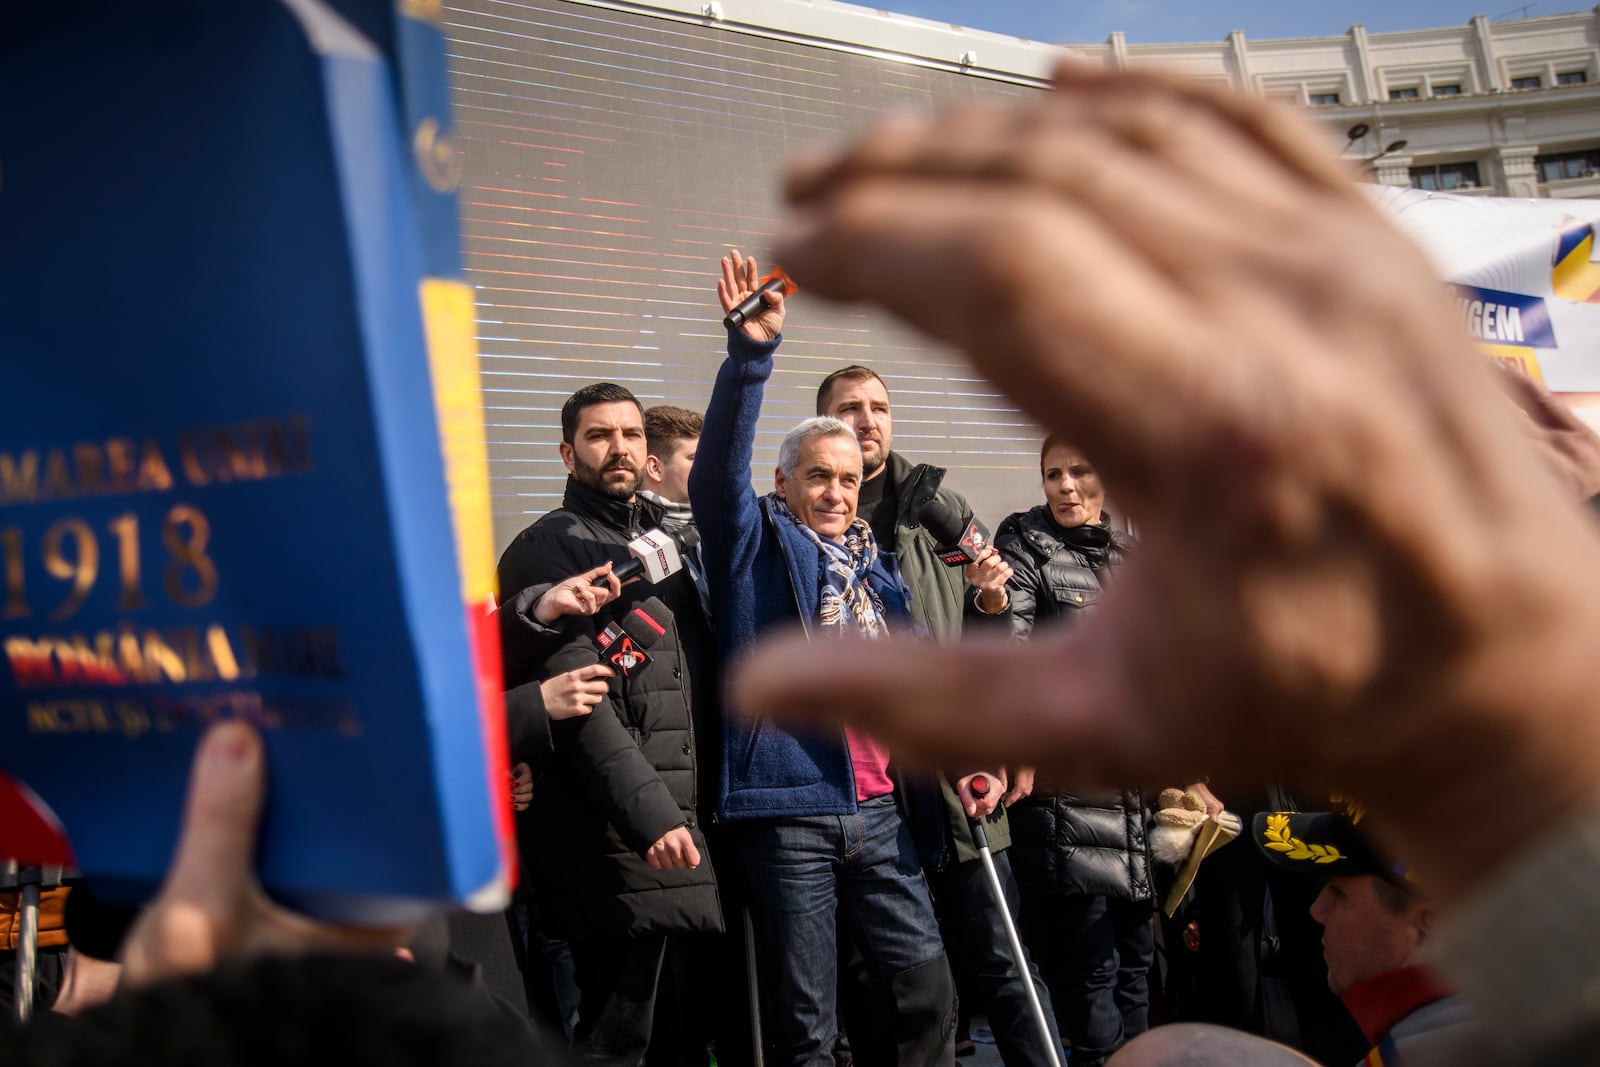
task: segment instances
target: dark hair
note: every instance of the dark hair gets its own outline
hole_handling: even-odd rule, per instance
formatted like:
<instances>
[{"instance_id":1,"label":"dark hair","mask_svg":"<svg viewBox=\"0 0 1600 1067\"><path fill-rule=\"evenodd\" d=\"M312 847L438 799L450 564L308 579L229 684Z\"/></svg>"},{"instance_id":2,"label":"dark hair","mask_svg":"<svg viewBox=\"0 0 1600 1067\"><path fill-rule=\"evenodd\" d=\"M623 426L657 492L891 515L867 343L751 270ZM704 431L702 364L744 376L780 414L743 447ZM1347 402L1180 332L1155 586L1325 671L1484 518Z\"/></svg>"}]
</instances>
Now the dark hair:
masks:
<instances>
[{"instance_id":1,"label":"dark hair","mask_svg":"<svg viewBox=\"0 0 1600 1067\"><path fill-rule=\"evenodd\" d=\"M866 367L858 365L851 365L835 371L826 376L818 386L816 401L816 415L827 414L827 401L836 382L845 382L873 380L884 386L885 393L888 393L887 386L876 372Z\"/></svg>"},{"instance_id":2,"label":"dark hair","mask_svg":"<svg viewBox=\"0 0 1600 1067\"><path fill-rule=\"evenodd\" d=\"M1045 438L1040 448L1039 459L1041 474L1043 474L1044 458L1048 451L1056 447L1065 447L1070 449L1077 450L1075 445L1057 434L1052 433Z\"/></svg>"},{"instance_id":3,"label":"dark hair","mask_svg":"<svg viewBox=\"0 0 1600 1067\"><path fill-rule=\"evenodd\" d=\"M678 441L700 437L704 419L700 413L684 408L668 405L658 405L644 410L644 423L648 453L662 459L669 459Z\"/></svg>"},{"instance_id":4,"label":"dark hair","mask_svg":"<svg viewBox=\"0 0 1600 1067\"><path fill-rule=\"evenodd\" d=\"M1380 875L1374 877L1374 890L1378 901L1385 911L1392 916L1398 915L1417 899L1417 893L1407 884L1403 884Z\"/></svg>"},{"instance_id":5,"label":"dark hair","mask_svg":"<svg viewBox=\"0 0 1600 1067\"><path fill-rule=\"evenodd\" d=\"M643 412L642 406L634 395L625 387L614 383L602 382L585 386L573 394L563 405L561 413L562 425L562 440L569 445L573 443L581 412L587 407L604 403L631 402Z\"/></svg>"}]
</instances>

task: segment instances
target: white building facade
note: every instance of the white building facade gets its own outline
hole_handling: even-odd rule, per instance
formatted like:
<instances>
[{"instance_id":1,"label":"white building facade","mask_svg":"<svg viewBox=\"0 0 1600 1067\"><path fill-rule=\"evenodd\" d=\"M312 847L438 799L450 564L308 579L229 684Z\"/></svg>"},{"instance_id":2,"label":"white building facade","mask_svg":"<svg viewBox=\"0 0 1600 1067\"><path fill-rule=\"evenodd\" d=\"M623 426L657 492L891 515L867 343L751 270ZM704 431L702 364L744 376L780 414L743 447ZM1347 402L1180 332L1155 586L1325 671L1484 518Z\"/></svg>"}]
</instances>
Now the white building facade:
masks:
<instances>
[{"instance_id":1,"label":"white building facade","mask_svg":"<svg viewBox=\"0 0 1600 1067\"><path fill-rule=\"evenodd\" d=\"M1116 32L1101 46L1075 46L1072 50L1115 66L1159 66L1289 99L1313 108L1352 159L1364 161L1375 182L1471 195L1600 198L1600 7L1588 11L1503 21L1477 16L1464 26L1371 35L1359 24L1342 36L1252 41L1236 30L1220 43L1151 45L1131 44Z\"/></svg>"}]
</instances>

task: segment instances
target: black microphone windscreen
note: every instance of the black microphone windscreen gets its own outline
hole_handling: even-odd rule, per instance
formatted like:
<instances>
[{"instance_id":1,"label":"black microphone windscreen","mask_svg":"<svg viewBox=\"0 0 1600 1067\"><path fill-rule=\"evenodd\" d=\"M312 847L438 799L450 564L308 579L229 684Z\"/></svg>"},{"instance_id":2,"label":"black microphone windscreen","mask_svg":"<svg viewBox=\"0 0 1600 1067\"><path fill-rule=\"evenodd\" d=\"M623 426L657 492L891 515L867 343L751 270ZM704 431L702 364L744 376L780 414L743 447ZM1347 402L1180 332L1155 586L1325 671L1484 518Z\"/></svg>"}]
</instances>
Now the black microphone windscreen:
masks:
<instances>
[{"instance_id":1,"label":"black microphone windscreen","mask_svg":"<svg viewBox=\"0 0 1600 1067\"><path fill-rule=\"evenodd\" d=\"M919 508L918 520L933 536L940 545L954 545L961 541L967 530L968 523L945 504L935 499L930 499Z\"/></svg>"},{"instance_id":2,"label":"black microphone windscreen","mask_svg":"<svg viewBox=\"0 0 1600 1067\"><path fill-rule=\"evenodd\" d=\"M696 528L692 526L684 526L673 535L682 549L686 551L694 548L701 539Z\"/></svg>"},{"instance_id":3,"label":"black microphone windscreen","mask_svg":"<svg viewBox=\"0 0 1600 1067\"><path fill-rule=\"evenodd\" d=\"M666 623L671 619L670 611L659 597L652 596L634 606L623 620L625 628L639 647L648 649L654 646L660 638L664 636Z\"/></svg>"}]
</instances>

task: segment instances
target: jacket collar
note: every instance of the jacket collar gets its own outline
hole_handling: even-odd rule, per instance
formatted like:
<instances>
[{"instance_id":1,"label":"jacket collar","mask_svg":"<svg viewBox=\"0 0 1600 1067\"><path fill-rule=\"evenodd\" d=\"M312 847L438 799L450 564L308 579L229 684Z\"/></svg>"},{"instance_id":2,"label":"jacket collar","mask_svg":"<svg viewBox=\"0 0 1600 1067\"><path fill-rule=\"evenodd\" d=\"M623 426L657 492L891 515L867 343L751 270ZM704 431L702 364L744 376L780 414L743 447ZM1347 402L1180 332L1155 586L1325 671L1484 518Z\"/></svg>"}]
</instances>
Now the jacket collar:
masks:
<instances>
[{"instance_id":1,"label":"jacket collar","mask_svg":"<svg viewBox=\"0 0 1600 1067\"><path fill-rule=\"evenodd\" d=\"M1412 965L1379 975L1356 984L1342 995L1341 1000L1361 1029L1367 1041L1375 1045L1397 1024L1415 1011L1450 995L1450 991L1424 966Z\"/></svg>"},{"instance_id":2,"label":"jacket collar","mask_svg":"<svg viewBox=\"0 0 1600 1067\"><path fill-rule=\"evenodd\" d=\"M1067 529L1056 524L1049 514L1045 505L1037 505L1028 511L1015 516L1017 529L1030 546L1042 557L1047 559L1063 547L1074 551L1096 566L1103 564L1111 555L1122 550L1124 545L1103 514L1098 523Z\"/></svg>"},{"instance_id":3,"label":"jacket collar","mask_svg":"<svg viewBox=\"0 0 1600 1067\"><path fill-rule=\"evenodd\" d=\"M660 522L660 509L636 497L632 503L623 501L585 485L569 474L563 497L563 507L598 524L614 529L630 538L636 537Z\"/></svg>"},{"instance_id":4,"label":"jacket collar","mask_svg":"<svg viewBox=\"0 0 1600 1067\"><path fill-rule=\"evenodd\" d=\"M921 506L936 495L946 474L946 469L929 464L913 464L898 453L890 450L883 477L891 478L896 489L896 525L902 527L915 527L921 524L918 517Z\"/></svg>"}]
</instances>

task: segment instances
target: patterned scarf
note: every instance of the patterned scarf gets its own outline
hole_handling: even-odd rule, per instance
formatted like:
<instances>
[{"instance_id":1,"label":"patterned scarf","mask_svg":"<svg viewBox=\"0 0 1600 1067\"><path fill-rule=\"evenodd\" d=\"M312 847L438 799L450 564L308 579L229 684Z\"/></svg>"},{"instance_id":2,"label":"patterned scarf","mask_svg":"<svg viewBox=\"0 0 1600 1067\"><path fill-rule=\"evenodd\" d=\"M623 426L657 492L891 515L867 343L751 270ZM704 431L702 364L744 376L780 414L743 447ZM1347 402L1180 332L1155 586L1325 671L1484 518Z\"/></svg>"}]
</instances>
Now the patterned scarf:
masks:
<instances>
[{"instance_id":1,"label":"patterned scarf","mask_svg":"<svg viewBox=\"0 0 1600 1067\"><path fill-rule=\"evenodd\" d=\"M842 545L821 537L797 518L783 500L772 493L769 498L776 514L791 523L819 548L819 617L816 621L821 632L829 637L853 633L871 639L887 636L888 629L885 609L879 593L865 579L878 557L878 548L869 524L858 516L845 533Z\"/></svg>"}]
</instances>

